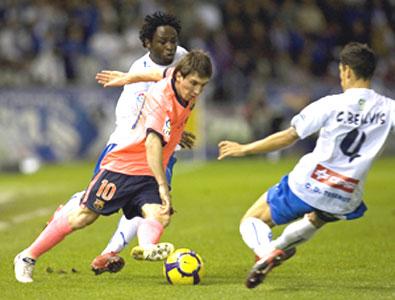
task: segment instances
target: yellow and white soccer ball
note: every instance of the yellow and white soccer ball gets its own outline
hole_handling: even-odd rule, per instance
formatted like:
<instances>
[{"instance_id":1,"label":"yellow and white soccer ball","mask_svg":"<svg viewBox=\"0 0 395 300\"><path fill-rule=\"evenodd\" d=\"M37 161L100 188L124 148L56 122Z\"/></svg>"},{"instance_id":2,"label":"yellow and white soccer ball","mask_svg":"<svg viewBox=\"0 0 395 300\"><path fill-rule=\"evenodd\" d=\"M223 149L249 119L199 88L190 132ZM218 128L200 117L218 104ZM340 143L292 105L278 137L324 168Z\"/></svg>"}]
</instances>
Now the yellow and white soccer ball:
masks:
<instances>
[{"instance_id":1,"label":"yellow and white soccer ball","mask_svg":"<svg viewBox=\"0 0 395 300\"><path fill-rule=\"evenodd\" d=\"M194 251L190 249L186 248L181 248L176 250L165 260L163 268L163 273L167 280L170 284L179 285L195 285L200 283L204 274L204 264L201 256Z\"/></svg>"}]
</instances>

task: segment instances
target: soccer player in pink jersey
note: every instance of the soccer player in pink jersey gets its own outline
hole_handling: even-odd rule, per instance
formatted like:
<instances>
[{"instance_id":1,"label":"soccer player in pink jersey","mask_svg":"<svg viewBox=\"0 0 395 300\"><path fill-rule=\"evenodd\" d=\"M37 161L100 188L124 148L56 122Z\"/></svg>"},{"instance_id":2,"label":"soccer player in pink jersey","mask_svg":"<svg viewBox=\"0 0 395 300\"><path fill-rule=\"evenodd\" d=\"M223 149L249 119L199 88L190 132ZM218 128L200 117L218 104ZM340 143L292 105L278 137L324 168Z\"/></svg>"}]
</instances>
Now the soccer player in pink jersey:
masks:
<instances>
[{"instance_id":1,"label":"soccer player in pink jersey","mask_svg":"<svg viewBox=\"0 0 395 300\"><path fill-rule=\"evenodd\" d=\"M140 112L131 126L125 128L125 139L103 158L99 171L90 182L80 206L74 209L67 214L62 214L49 223L43 231L30 246L17 255L14 260L14 270L16 279L23 283L28 283L33 281L32 275L37 259L58 244L69 234L76 230L81 229L91 224L101 215L110 215L122 209L125 216L129 219L139 215L143 218L137 234L139 243L131 252L136 259L149 260L161 260L166 258L175 247L169 243L158 243L164 229L168 225L173 210L169 188L166 178L165 169L171 156L181 139L184 128L197 99L212 76L212 65L209 56L200 50L195 50L185 55L177 64L172 72L166 72L168 76L151 87L145 97ZM143 81L156 81L156 77L147 76Z\"/></svg>"},{"instance_id":2,"label":"soccer player in pink jersey","mask_svg":"<svg viewBox=\"0 0 395 300\"><path fill-rule=\"evenodd\" d=\"M180 21L173 15L158 11L152 14L145 16L139 35L142 46L148 50L144 55L133 62L129 69L128 73L136 73L149 70L164 70L175 65L181 57L187 53L185 49L178 45L178 37L181 31ZM115 113L115 128L109 138L105 147L99 157L95 168L94 175L99 171L101 162L104 156L114 148L119 142L123 140L125 132L123 128L135 120L140 110L144 94L154 82L133 82L124 86L121 94L117 102ZM117 228L106 246L99 255L95 257L91 263L92 271L97 275L107 272L115 273L121 270L125 263L124 259L118 254L136 237L142 218L138 216L128 220L123 214L117 224ZM52 220L61 214L66 213L79 205L85 191L81 191L76 193L63 205L58 208L51 218ZM193 144L194 138L193 134L184 132L180 147L187 148L191 148ZM166 169L167 180L170 186L173 173L173 167L176 161L175 154L170 159Z\"/></svg>"},{"instance_id":3,"label":"soccer player in pink jersey","mask_svg":"<svg viewBox=\"0 0 395 300\"><path fill-rule=\"evenodd\" d=\"M281 149L291 145L298 140L319 132L315 149L302 157L292 171L266 192L249 208L240 223L240 232L245 243L260 258L252 268L246 282L248 289L260 285L271 270L295 254L295 247L300 244L309 240L326 223L341 220L350 220L362 217L367 208L363 201L363 189L366 177L374 160L379 154L395 125L395 101L379 94L371 89L371 81L376 65L376 56L367 45L353 42L346 45L340 53L339 72L343 93L324 97L308 105L292 119L289 128L252 143L243 145L229 141L219 142L219 159L231 156L241 156L257 153L265 153ZM277 239L271 241L273 226L294 222L288 225Z\"/></svg>"}]
</instances>

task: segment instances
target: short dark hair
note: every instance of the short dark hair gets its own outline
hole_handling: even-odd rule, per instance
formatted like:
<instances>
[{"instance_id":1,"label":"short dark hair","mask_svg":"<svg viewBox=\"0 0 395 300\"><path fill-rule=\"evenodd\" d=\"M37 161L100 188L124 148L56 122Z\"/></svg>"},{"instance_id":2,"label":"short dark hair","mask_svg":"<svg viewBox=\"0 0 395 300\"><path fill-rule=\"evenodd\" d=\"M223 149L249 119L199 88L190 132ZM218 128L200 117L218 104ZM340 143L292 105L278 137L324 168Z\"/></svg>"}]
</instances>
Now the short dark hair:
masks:
<instances>
[{"instance_id":1,"label":"short dark hair","mask_svg":"<svg viewBox=\"0 0 395 300\"><path fill-rule=\"evenodd\" d=\"M350 42L341 50L340 55L340 63L344 65L348 65L354 72L358 80L361 78L367 80L371 79L375 70L377 62L375 53L368 45L356 42Z\"/></svg>"},{"instance_id":2,"label":"short dark hair","mask_svg":"<svg viewBox=\"0 0 395 300\"><path fill-rule=\"evenodd\" d=\"M192 50L181 58L175 67L173 74L173 79L179 71L184 78L191 73L195 72L202 78L210 78L212 75L212 65L211 60L208 54L201 50Z\"/></svg>"},{"instance_id":3,"label":"short dark hair","mask_svg":"<svg viewBox=\"0 0 395 300\"><path fill-rule=\"evenodd\" d=\"M146 47L146 40L152 41L152 40L157 28L161 26L169 26L173 27L176 31L179 36L181 31L181 27L180 22L175 16L158 11L151 15L147 15L144 19L143 25L139 33L139 37L144 47Z\"/></svg>"}]
</instances>

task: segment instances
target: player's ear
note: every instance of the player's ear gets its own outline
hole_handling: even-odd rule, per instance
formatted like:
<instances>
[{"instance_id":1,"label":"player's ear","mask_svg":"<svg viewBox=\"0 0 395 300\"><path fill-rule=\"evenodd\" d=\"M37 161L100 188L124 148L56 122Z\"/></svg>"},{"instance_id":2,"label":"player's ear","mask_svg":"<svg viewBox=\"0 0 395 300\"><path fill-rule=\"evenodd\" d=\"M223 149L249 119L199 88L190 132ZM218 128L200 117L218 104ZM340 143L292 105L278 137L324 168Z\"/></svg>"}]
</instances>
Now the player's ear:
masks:
<instances>
[{"instance_id":1,"label":"player's ear","mask_svg":"<svg viewBox=\"0 0 395 300\"><path fill-rule=\"evenodd\" d=\"M345 74L347 79L348 77L348 79L352 77L354 74L354 73L350 66L349 65L345 65Z\"/></svg>"},{"instance_id":2,"label":"player's ear","mask_svg":"<svg viewBox=\"0 0 395 300\"><path fill-rule=\"evenodd\" d=\"M151 41L150 40L146 38L145 40L144 38L144 47L148 49L149 51L151 48Z\"/></svg>"},{"instance_id":3,"label":"player's ear","mask_svg":"<svg viewBox=\"0 0 395 300\"><path fill-rule=\"evenodd\" d=\"M354 70L350 68L351 67L347 65L346 68L346 78L349 79L354 78L355 80L355 75Z\"/></svg>"},{"instance_id":4,"label":"player's ear","mask_svg":"<svg viewBox=\"0 0 395 300\"><path fill-rule=\"evenodd\" d=\"M176 81L180 81L184 78L180 72L178 71L175 75L175 79Z\"/></svg>"}]
</instances>

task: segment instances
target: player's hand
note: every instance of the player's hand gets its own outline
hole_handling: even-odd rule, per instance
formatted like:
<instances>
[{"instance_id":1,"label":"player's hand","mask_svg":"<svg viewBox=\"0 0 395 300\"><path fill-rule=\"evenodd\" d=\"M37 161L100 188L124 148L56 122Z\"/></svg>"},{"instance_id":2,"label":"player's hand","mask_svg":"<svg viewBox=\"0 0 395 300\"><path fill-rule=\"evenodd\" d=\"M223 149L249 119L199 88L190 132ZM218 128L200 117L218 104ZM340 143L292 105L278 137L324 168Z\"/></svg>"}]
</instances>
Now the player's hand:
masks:
<instances>
[{"instance_id":1,"label":"player's hand","mask_svg":"<svg viewBox=\"0 0 395 300\"><path fill-rule=\"evenodd\" d=\"M219 150L219 154L217 160L222 160L223 158L231 156L236 157L244 156L245 154L244 150L244 146L238 143L230 141L222 141L218 144Z\"/></svg>"},{"instance_id":2,"label":"player's hand","mask_svg":"<svg viewBox=\"0 0 395 300\"><path fill-rule=\"evenodd\" d=\"M159 185L159 191L160 197L162 201L161 212L163 214L170 214L170 215L175 212L174 211L171 205L171 198L168 186L167 184L163 184Z\"/></svg>"},{"instance_id":3,"label":"player's hand","mask_svg":"<svg viewBox=\"0 0 395 300\"><path fill-rule=\"evenodd\" d=\"M96 74L96 78L95 76L97 82L105 87L119 87L123 86L128 83L126 76L128 74L123 72L117 71L104 70Z\"/></svg>"},{"instance_id":4,"label":"player's hand","mask_svg":"<svg viewBox=\"0 0 395 300\"><path fill-rule=\"evenodd\" d=\"M180 141L179 145L183 148L193 149L192 148L195 142L196 137L193 133L186 131L184 131L182 135L181 141Z\"/></svg>"}]
</instances>

